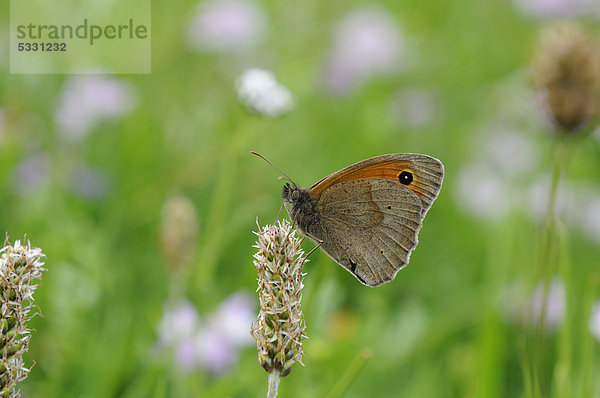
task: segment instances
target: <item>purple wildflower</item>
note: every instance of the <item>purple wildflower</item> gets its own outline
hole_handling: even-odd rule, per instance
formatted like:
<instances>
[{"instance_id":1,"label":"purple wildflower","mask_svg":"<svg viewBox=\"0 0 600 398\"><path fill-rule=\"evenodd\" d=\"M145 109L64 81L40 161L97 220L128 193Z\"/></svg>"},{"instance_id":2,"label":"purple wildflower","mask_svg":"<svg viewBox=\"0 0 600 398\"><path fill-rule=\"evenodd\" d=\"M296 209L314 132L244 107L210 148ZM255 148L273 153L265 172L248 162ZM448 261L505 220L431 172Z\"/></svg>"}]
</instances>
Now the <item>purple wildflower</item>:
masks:
<instances>
[{"instance_id":1,"label":"purple wildflower","mask_svg":"<svg viewBox=\"0 0 600 398\"><path fill-rule=\"evenodd\" d=\"M202 52L214 51L233 52L242 52L254 47L262 39L266 26L266 17L263 10L255 3L249 0L212 0L199 3L194 14L187 27L186 38L189 46L194 50Z\"/></svg>"},{"instance_id":2,"label":"purple wildflower","mask_svg":"<svg viewBox=\"0 0 600 398\"><path fill-rule=\"evenodd\" d=\"M331 51L325 66L325 83L329 91L335 94L344 94L359 86L372 77L379 76L389 76L400 70L405 51L405 40L393 17L386 10L379 8L370 7L355 10L346 15L343 20L338 23L333 34Z\"/></svg>"}]
</instances>

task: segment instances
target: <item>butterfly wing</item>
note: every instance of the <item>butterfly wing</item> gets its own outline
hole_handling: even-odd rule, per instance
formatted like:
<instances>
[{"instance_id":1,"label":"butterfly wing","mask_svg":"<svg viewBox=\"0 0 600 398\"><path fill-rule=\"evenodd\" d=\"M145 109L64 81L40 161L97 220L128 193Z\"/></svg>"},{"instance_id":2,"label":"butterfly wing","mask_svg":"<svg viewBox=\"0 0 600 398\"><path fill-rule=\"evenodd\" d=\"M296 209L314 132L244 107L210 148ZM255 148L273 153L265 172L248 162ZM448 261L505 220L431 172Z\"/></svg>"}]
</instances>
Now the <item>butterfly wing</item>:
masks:
<instances>
[{"instance_id":1,"label":"butterfly wing","mask_svg":"<svg viewBox=\"0 0 600 398\"><path fill-rule=\"evenodd\" d=\"M385 178L370 178L335 183L320 192L317 208L321 217L318 228L314 232L313 237L322 241L323 250L364 284L370 286L378 286L393 279L399 270L407 264L411 253L417 244L417 235L420 228L423 215L421 201L411 190L393 180Z\"/></svg>"},{"instance_id":2,"label":"butterfly wing","mask_svg":"<svg viewBox=\"0 0 600 398\"><path fill-rule=\"evenodd\" d=\"M364 160L349 166L324 178L312 186L310 192L312 197L318 200L325 190L337 184L344 182L369 178L383 178L391 180L407 188L420 199L422 208L422 215L425 215L438 195L442 184L444 173L443 164L437 159L427 155L408 153L399 153L379 156ZM407 176L411 178L400 180Z\"/></svg>"}]
</instances>

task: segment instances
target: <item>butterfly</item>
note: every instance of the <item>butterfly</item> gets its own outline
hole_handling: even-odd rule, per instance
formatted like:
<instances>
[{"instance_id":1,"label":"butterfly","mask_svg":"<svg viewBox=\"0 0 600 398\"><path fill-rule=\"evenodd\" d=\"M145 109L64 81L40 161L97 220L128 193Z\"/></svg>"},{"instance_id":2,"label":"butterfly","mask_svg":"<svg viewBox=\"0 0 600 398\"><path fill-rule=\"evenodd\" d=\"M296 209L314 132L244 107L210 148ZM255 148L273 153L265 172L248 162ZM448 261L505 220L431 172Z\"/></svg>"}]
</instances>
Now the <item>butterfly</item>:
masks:
<instances>
[{"instance_id":1,"label":"butterfly","mask_svg":"<svg viewBox=\"0 0 600 398\"><path fill-rule=\"evenodd\" d=\"M407 265L411 254L418 242L418 234L425 216L440 192L444 175L444 166L439 160L427 155L408 153L395 153L370 158L346 167L322 179L309 188L301 188L283 173L289 182L284 185L282 193L286 209L292 221L303 235L313 239L335 261L351 273L364 285L375 287L393 280L399 270ZM261 155L253 152L274 165Z\"/></svg>"}]
</instances>

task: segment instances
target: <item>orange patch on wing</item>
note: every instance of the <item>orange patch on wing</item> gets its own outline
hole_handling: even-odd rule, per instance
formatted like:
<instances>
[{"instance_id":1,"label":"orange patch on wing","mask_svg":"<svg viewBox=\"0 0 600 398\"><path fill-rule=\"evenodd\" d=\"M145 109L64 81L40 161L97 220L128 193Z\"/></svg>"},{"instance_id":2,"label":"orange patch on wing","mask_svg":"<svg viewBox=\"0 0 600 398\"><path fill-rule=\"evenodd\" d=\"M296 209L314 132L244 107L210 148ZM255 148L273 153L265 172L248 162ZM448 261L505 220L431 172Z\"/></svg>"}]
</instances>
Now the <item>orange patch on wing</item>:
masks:
<instances>
[{"instance_id":1,"label":"orange patch on wing","mask_svg":"<svg viewBox=\"0 0 600 398\"><path fill-rule=\"evenodd\" d=\"M333 174L321 180L311 188L310 193L313 198L318 199L323 191L329 187L344 182L372 178L386 178L394 181L401 185L405 186L410 189L420 198L424 196L419 186L418 178L414 172L413 166L411 161L384 160L370 165L357 165L357 167L352 167ZM406 185L401 184L399 180L399 175L404 171L410 172L413 176L413 180L410 184Z\"/></svg>"}]
</instances>

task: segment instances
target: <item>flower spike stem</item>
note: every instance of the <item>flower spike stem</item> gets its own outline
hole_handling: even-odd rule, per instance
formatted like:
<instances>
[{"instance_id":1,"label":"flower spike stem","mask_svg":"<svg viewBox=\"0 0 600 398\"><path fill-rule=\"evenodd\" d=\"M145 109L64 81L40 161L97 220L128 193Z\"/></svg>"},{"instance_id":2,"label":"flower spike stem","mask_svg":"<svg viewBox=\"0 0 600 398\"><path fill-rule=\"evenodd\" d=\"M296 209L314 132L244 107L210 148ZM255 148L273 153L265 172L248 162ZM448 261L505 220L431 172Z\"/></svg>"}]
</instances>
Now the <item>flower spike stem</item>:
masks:
<instances>
[{"instance_id":1,"label":"flower spike stem","mask_svg":"<svg viewBox=\"0 0 600 398\"><path fill-rule=\"evenodd\" d=\"M275 398L277 397L279 382L280 384L280 376L278 371L274 370L268 374L268 389L267 398Z\"/></svg>"}]
</instances>

